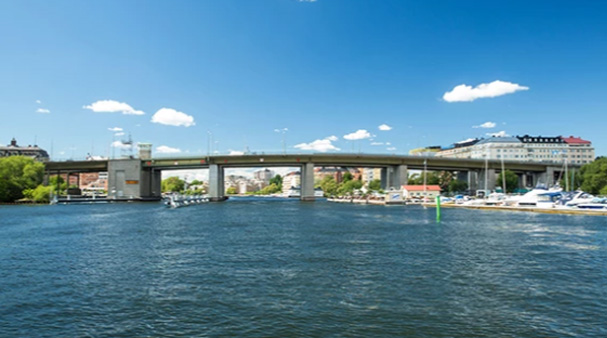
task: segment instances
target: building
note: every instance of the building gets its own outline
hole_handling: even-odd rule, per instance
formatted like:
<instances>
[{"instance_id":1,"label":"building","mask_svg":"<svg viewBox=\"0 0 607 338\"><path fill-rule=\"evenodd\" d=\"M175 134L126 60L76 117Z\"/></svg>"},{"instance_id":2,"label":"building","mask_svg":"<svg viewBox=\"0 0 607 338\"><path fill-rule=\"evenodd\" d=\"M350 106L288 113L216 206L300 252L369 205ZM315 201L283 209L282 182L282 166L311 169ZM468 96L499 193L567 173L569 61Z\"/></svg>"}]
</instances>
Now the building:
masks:
<instances>
[{"instance_id":1,"label":"building","mask_svg":"<svg viewBox=\"0 0 607 338\"><path fill-rule=\"evenodd\" d=\"M33 146L29 145L26 147L19 146L15 138L13 138L9 145L0 147L0 157L17 156L25 156L30 157L38 161L45 162L49 160L49 156L47 152L36 145Z\"/></svg>"},{"instance_id":2,"label":"building","mask_svg":"<svg viewBox=\"0 0 607 338\"><path fill-rule=\"evenodd\" d=\"M442 151L441 146L428 146L430 147L425 147L413 149L409 151L409 155L416 156L430 157L435 156L438 152Z\"/></svg>"},{"instance_id":3,"label":"building","mask_svg":"<svg viewBox=\"0 0 607 338\"><path fill-rule=\"evenodd\" d=\"M553 137L537 136L523 135L525 136L507 137L493 137L485 139L471 139L459 142L448 148L442 150L435 155L439 157L462 158L500 160L540 162L550 162L576 164L584 164L592 162L594 158L594 149L591 142L574 136L566 137L559 136Z\"/></svg>"},{"instance_id":4,"label":"building","mask_svg":"<svg viewBox=\"0 0 607 338\"><path fill-rule=\"evenodd\" d=\"M382 169L380 168L363 168L362 171L362 175L361 179L363 183L364 186L368 185L368 183L374 180L381 180L381 173Z\"/></svg>"},{"instance_id":5,"label":"building","mask_svg":"<svg viewBox=\"0 0 607 338\"><path fill-rule=\"evenodd\" d=\"M473 138L465 140L455 143L449 147L442 149L438 152L434 155L438 157L463 158L471 158L471 147L481 140L477 138L471 139Z\"/></svg>"},{"instance_id":6,"label":"building","mask_svg":"<svg viewBox=\"0 0 607 338\"><path fill-rule=\"evenodd\" d=\"M568 146L566 154L563 155L568 159L568 163L583 164L592 162L595 158L595 154L594 149L590 141L584 140L579 137L569 136L571 137L563 137L563 139Z\"/></svg>"},{"instance_id":7,"label":"building","mask_svg":"<svg viewBox=\"0 0 607 338\"><path fill-rule=\"evenodd\" d=\"M362 173L363 173L362 169L354 168L331 167L320 167L314 169L314 179L316 183L328 176L333 177L336 182L339 183L343 181L343 177L346 173L350 173L354 180L358 180L362 178Z\"/></svg>"},{"instance_id":8,"label":"building","mask_svg":"<svg viewBox=\"0 0 607 338\"><path fill-rule=\"evenodd\" d=\"M426 199L433 199L440 194L441 190L440 186L436 185L426 185L424 188L424 185L402 185L403 195L403 199L423 199L425 195Z\"/></svg>"},{"instance_id":9,"label":"building","mask_svg":"<svg viewBox=\"0 0 607 338\"><path fill-rule=\"evenodd\" d=\"M258 180L265 183L266 185L269 184L270 179L274 177L274 175L275 175L273 171L266 168L261 170L256 171L253 173L254 179Z\"/></svg>"},{"instance_id":10,"label":"building","mask_svg":"<svg viewBox=\"0 0 607 338\"><path fill-rule=\"evenodd\" d=\"M290 190L293 188L301 188L301 176L299 171L295 171L287 174L283 177L282 186L282 191L284 195L288 195Z\"/></svg>"}]
</instances>

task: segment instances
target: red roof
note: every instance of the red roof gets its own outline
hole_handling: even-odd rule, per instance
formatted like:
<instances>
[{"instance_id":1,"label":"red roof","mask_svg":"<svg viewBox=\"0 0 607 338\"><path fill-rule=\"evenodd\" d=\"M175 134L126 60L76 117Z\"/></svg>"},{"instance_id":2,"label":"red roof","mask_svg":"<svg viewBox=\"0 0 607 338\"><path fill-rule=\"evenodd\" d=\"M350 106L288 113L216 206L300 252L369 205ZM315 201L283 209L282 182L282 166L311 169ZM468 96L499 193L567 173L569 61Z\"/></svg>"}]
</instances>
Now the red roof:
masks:
<instances>
[{"instance_id":1,"label":"red roof","mask_svg":"<svg viewBox=\"0 0 607 338\"><path fill-rule=\"evenodd\" d=\"M563 137L563 139L566 143L571 144L591 144L591 142L586 140L584 140L579 137L569 136L571 137Z\"/></svg>"},{"instance_id":2,"label":"red roof","mask_svg":"<svg viewBox=\"0 0 607 338\"><path fill-rule=\"evenodd\" d=\"M408 191L424 191L424 186L422 185L403 185L402 188ZM441 190L440 186L436 185L426 185L426 191L436 191L440 192Z\"/></svg>"}]
</instances>

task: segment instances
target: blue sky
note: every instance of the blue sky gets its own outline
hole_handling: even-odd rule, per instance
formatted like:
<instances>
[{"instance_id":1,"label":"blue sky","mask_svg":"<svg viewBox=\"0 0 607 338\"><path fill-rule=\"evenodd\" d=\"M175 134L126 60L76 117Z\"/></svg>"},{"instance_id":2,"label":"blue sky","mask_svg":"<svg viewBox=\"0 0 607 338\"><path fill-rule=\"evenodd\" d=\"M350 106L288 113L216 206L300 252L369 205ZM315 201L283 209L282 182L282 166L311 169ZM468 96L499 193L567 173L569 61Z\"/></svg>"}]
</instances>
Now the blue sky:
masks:
<instances>
[{"instance_id":1,"label":"blue sky","mask_svg":"<svg viewBox=\"0 0 607 338\"><path fill-rule=\"evenodd\" d=\"M283 152L283 138L288 152L328 151L407 154L410 149L428 145L447 145L466 138L485 136L490 133L580 136L594 143L597 155L606 155L605 129L607 61L607 2L514 1L500 2L475 1L237 0L205 1L0 1L0 143L8 143L13 136L23 145L37 143L58 158L82 158L87 154L110 156L112 143L131 135L135 142L152 142L155 154L186 155L207 154L209 148L223 154L233 151ZM109 128L121 128L124 135L117 135ZM383 123L392 129L379 130Z\"/></svg>"}]
</instances>

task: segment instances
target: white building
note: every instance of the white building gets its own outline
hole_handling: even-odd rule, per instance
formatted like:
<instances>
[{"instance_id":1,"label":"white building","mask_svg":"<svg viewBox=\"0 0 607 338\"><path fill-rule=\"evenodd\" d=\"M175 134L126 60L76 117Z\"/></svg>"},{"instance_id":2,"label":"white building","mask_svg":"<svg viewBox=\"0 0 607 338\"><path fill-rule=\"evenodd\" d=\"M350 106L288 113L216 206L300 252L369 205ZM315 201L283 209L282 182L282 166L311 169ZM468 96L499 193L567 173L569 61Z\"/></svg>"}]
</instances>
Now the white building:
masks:
<instances>
[{"instance_id":1,"label":"white building","mask_svg":"<svg viewBox=\"0 0 607 338\"><path fill-rule=\"evenodd\" d=\"M282 186L282 190L283 194L287 195L291 189L292 188L300 188L301 186L301 178L300 173L299 171L295 171L287 174L283 177Z\"/></svg>"},{"instance_id":2,"label":"white building","mask_svg":"<svg viewBox=\"0 0 607 338\"><path fill-rule=\"evenodd\" d=\"M571 136L566 138L560 136L552 137L533 136L525 135L524 136L508 137L493 137L481 140L471 139L454 144L454 146L443 150L435 155L439 157L462 158L500 160L540 162L549 162L564 163L565 159L569 164L585 164L594 161L594 149L590 141L584 140L578 137Z\"/></svg>"}]
</instances>

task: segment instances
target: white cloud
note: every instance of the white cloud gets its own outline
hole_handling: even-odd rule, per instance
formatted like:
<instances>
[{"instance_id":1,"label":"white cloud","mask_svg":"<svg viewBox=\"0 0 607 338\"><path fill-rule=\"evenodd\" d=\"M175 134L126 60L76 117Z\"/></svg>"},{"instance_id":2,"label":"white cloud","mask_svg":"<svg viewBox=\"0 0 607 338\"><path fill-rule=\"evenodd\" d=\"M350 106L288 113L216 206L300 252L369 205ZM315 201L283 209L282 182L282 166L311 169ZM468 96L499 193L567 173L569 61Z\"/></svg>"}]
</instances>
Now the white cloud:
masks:
<instances>
[{"instance_id":1,"label":"white cloud","mask_svg":"<svg viewBox=\"0 0 607 338\"><path fill-rule=\"evenodd\" d=\"M132 144L125 144L120 141L114 141L113 143L112 141L111 147L122 149L130 149L132 148Z\"/></svg>"},{"instance_id":2,"label":"white cloud","mask_svg":"<svg viewBox=\"0 0 607 338\"><path fill-rule=\"evenodd\" d=\"M361 129L349 134L342 136L347 140L359 140L368 138L372 137L370 133L367 130Z\"/></svg>"},{"instance_id":3,"label":"white cloud","mask_svg":"<svg viewBox=\"0 0 607 338\"><path fill-rule=\"evenodd\" d=\"M123 131L123 128L118 127L114 127L112 128L108 128L108 130L114 132L118 132Z\"/></svg>"},{"instance_id":4,"label":"white cloud","mask_svg":"<svg viewBox=\"0 0 607 338\"><path fill-rule=\"evenodd\" d=\"M386 142L386 145L391 145L391 142Z\"/></svg>"},{"instance_id":5,"label":"white cloud","mask_svg":"<svg viewBox=\"0 0 607 338\"><path fill-rule=\"evenodd\" d=\"M163 145L156 147L156 149L155 149L157 153L167 154L176 153L181 153L181 150L177 148L173 148L165 145Z\"/></svg>"},{"instance_id":6,"label":"white cloud","mask_svg":"<svg viewBox=\"0 0 607 338\"><path fill-rule=\"evenodd\" d=\"M283 133L288 131L288 128L283 128L279 129L274 129L274 132Z\"/></svg>"},{"instance_id":7,"label":"white cloud","mask_svg":"<svg viewBox=\"0 0 607 338\"><path fill-rule=\"evenodd\" d=\"M388 147L387 150L389 151L393 151L397 149L396 147Z\"/></svg>"},{"instance_id":8,"label":"white cloud","mask_svg":"<svg viewBox=\"0 0 607 338\"><path fill-rule=\"evenodd\" d=\"M195 125L194 117L181 112L171 108L160 108L152 117L151 122L165 125L176 126L180 126L189 127Z\"/></svg>"},{"instance_id":9,"label":"white cloud","mask_svg":"<svg viewBox=\"0 0 607 338\"><path fill-rule=\"evenodd\" d=\"M112 100L100 100L95 102L90 105L83 106L84 109L88 109L94 112L99 113L113 113L120 112L126 115L142 115L146 114L142 111L136 110L128 104Z\"/></svg>"},{"instance_id":10,"label":"white cloud","mask_svg":"<svg viewBox=\"0 0 607 338\"><path fill-rule=\"evenodd\" d=\"M50 110L42 108L39 108L35 111L38 113L43 113L47 114L50 113Z\"/></svg>"},{"instance_id":11,"label":"white cloud","mask_svg":"<svg viewBox=\"0 0 607 338\"><path fill-rule=\"evenodd\" d=\"M529 87L519 85L514 83L497 80L490 83L484 83L474 87L463 84L456 86L450 92L446 92L443 96L443 99L448 102L470 102L480 98L490 98L513 93L517 91L528 90Z\"/></svg>"},{"instance_id":12,"label":"white cloud","mask_svg":"<svg viewBox=\"0 0 607 338\"><path fill-rule=\"evenodd\" d=\"M318 1L316 0L298 0L298 2L307 2L312 3Z\"/></svg>"},{"instance_id":13,"label":"white cloud","mask_svg":"<svg viewBox=\"0 0 607 338\"><path fill-rule=\"evenodd\" d=\"M504 131L498 131L500 132L492 133L486 133L487 136L496 137L505 137L510 136Z\"/></svg>"},{"instance_id":14,"label":"white cloud","mask_svg":"<svg viewBox=\"0 0 607 338\"><path fill-rule=\"evenodd\" d=\"M386 124L383 124L379 126L378 129L382 131L388 131L392 129L392 127Z\"/></svg>"},{"instance_id":15,"label":"white cloud","mask_svg":"<svg viewBox=\"0 0 607 338\"><path fill-rule=\"evenodd\" d=\"M227 154L233 156L244 155L244 152L243 151L229 150L229 154Z\"/></svg>"},{"instance_id":16,"label":"white cloud","mask_svg":"<svg viewBox=\"0 0 607 338\"><path fill-rule=\"evenodd\" d=\"M117 132L113 135L116 136L123 136L126 134L123 132Z\"/></svg>"},{"instance_id":17,"label":"white cloud","mask_svg":"<svg viewBox=\"0 0 607 338\"><path fill-rule=\"evenodd\" d=\"M473 126L473 128L484 128L488 129L496 127L496 123L494 122L486 122L482 124L477 126Z\"/></svg>"},{"instance_id":18,"label":"white cloud","mask_svg":"<svg viewBox=\"0 0 607 338\"><path fill-rule=\"evenodd\" d=\"M380 146L385 144L382 142L371 142L371 145L374 146Z\"/></svg>"},{"instance_id":19,"label":"white cloud","mask_svg":"<svg viewBox=\"0 0 607 338\"><path fill-rule=\"evenodd\" d=\"M334 151L338 151L341 149L334 146L332 142L337 140L337 137L333 136L326 137L328 138L316 140L310 143L301 143L294 146L296 148L303 150L311 150L321 152L325 152L333 150Z\"/></svg>"},{"instance_id":20,"label":"white cloud","mask_svg":"<svg viewBox=\"0 0 607 338\"><path fill-rule=\"evenodd\" d=\"M35 101L37 104L41 104L42 103L41 100L37 100Z\"/></svg>"}]
</instances>

